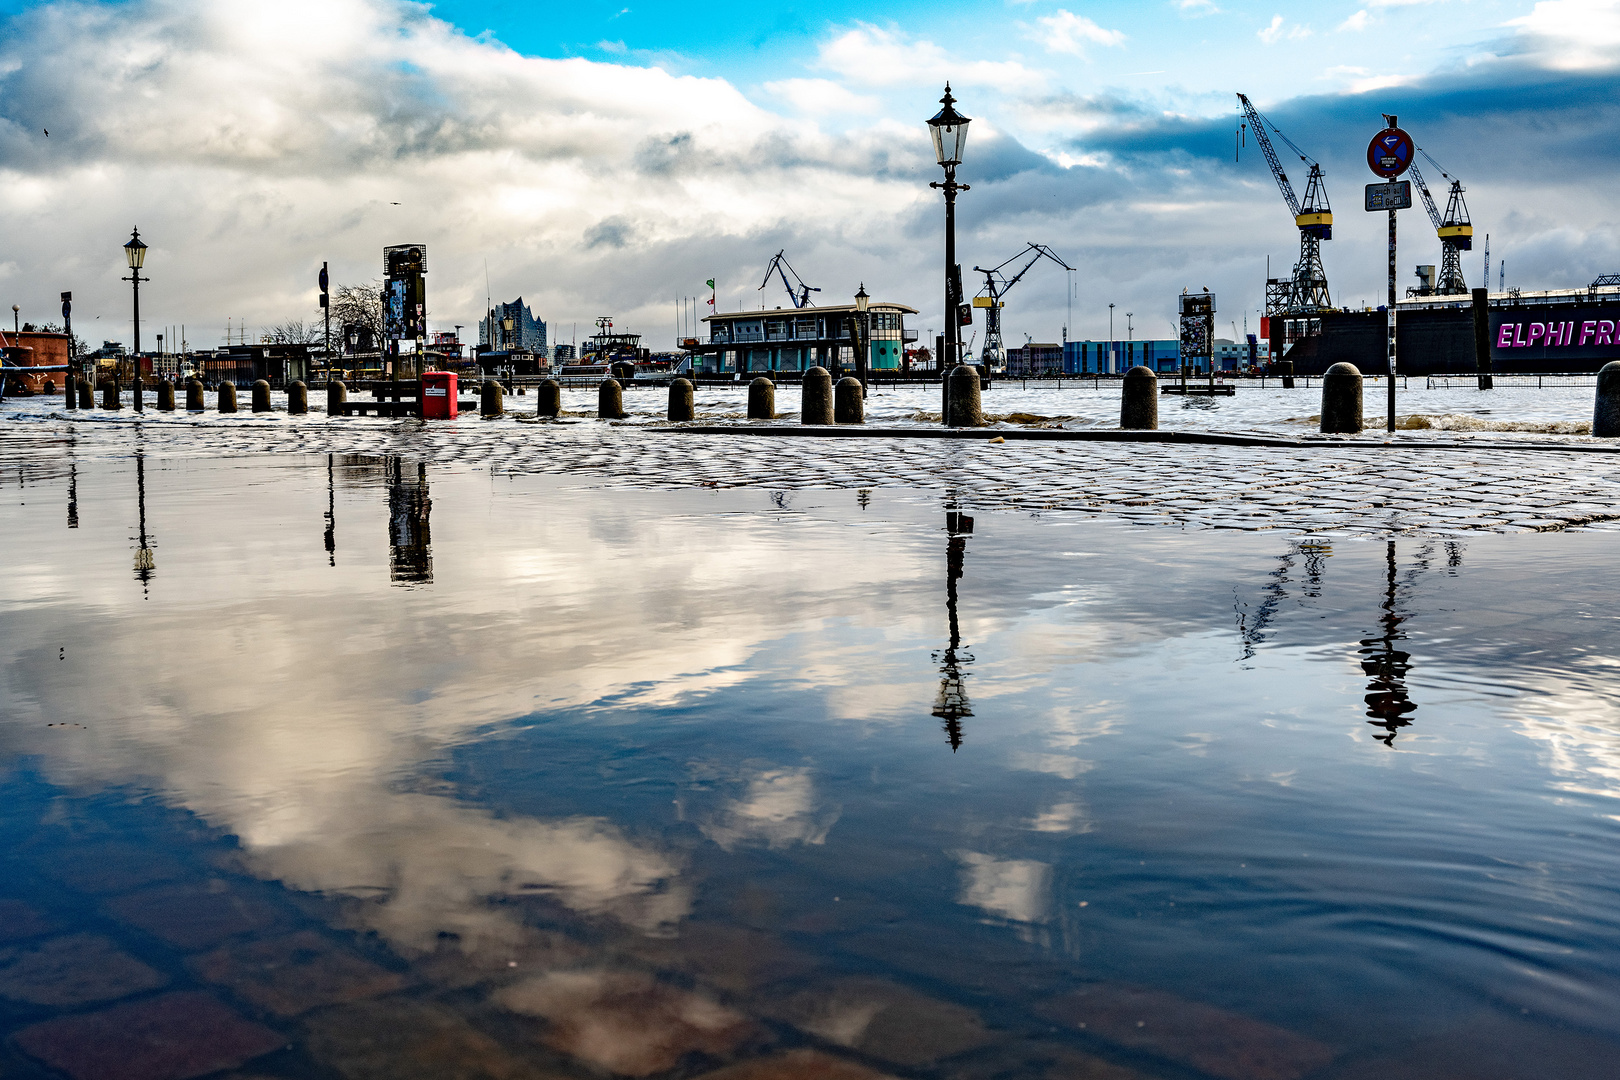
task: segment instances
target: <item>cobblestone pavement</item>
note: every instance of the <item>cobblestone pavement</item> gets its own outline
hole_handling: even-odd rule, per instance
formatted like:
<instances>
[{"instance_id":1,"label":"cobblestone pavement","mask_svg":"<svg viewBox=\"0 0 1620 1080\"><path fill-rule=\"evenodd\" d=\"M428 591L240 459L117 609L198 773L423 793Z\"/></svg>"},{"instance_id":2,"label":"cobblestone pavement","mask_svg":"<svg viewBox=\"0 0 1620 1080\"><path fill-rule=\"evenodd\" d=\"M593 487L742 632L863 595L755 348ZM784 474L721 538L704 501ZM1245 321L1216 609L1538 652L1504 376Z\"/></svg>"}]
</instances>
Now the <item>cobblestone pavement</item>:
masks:
<instances>
[{"instance_id":1,"label":"cobblestone pavement","mask_svg":"<svg viewBox=\"0 0 1620 1080\"><path fill-rule=\"evenodd\" d=\"M642 488L754 486L769 489L883 489L931 501L950 496L969 511L1074 514L1146 525L1364 535L1620 529L1620 456L1460 444L1448 449L1360 446L1282 448L1143 444L868 438L842 439L681 434L665 428L584 420L544 423L517 417L426 425L416 420L267 416L168 415L136 421L130 413L72 420L14 413L0 417L0 466L6 474L63 468L68 460L126 457L137 452L153 459L266 453L402 455L441 466L577 476L587 487Z\"/></svg>"}]
</instances>

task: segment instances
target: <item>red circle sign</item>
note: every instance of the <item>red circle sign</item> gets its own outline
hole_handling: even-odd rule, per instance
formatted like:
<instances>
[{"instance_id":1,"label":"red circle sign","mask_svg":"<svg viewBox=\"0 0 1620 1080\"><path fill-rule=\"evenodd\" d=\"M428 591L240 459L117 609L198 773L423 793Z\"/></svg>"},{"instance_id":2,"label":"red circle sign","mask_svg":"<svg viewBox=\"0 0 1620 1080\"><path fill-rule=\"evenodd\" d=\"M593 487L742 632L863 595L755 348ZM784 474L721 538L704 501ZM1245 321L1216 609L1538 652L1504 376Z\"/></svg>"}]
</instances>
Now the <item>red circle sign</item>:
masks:
<instances>
[{"instance_id":1,"label":"red circle sign","mask_svg":"<svg viewBox=\"0 0 1620 1080\"><path fill-rule=\"evenodd\" d=\"M1370 169L1377 175L1386 179L1394 179L1409 168L1413 161L1414 143L1411 137L1401 128L1386 128L1378 132L1368 145L1367 158Z\"/></svg>"}]
</instances>

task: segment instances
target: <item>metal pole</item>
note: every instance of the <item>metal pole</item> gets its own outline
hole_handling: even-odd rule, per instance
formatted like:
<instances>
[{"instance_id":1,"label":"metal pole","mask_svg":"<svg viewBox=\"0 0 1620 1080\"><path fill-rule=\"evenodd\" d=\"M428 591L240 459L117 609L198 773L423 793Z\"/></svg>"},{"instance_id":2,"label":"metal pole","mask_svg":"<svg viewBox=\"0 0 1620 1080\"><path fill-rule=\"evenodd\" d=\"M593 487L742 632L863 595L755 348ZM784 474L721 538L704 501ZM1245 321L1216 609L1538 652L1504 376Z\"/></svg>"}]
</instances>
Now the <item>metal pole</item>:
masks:
<instances>
[{"instance_id":1,"label":"metal pole","mask_svg":"<svg viewBox=\"0 0 1620 1080\"><path fill-rule=\"evenodd\" d=\"M1388 213L1388 289L1387 334L1388 379L1387 396L1387 431L1393 433L1396 429L1396 397L1395 378L1397 367L1396 340L1396 281L1397 241L1396 210L1390 209Z\"/></svg>"},{"instance_id":2,"label":"metal pole","mask_svg":"<svg viewBox=\"0 0 1620 1080\"><path fill-rule=\"evenodd\" d=\"M142 411L143 407L142 397L143 393L140 365L140 335L138 287L141 279L138 267L132 271L133 305L133 355L134 361L133 384L134 405L135 411Z\"/></svg>"}]
</instances>

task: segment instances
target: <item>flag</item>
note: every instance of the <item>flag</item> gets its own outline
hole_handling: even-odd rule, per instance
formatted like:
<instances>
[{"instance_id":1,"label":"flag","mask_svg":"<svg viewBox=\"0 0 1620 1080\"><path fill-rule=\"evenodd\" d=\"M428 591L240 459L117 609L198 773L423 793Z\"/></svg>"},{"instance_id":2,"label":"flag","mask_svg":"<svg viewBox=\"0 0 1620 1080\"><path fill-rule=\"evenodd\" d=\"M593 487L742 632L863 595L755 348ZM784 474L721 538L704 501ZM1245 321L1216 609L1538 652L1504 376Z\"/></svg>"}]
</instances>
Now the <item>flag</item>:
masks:
<instances>
[{"instance_id":1,"label":"flag","mask_svg":"<svg viewBox=\"0 0 1620 1080\"><path fill-rule=\"evenodd\" d=\"M705 284L712 289L714 289L716 285L715 279L708 279Z\"/></svg>"}]
</instances>

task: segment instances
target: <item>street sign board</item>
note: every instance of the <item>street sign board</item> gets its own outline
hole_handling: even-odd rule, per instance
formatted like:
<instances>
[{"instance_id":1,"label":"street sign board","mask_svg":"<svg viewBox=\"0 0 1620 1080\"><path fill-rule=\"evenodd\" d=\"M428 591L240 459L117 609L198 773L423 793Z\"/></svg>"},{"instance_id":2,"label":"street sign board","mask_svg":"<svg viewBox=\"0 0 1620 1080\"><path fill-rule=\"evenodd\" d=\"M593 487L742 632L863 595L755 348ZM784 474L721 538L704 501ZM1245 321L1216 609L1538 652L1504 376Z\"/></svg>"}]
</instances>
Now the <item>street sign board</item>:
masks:
<instances>
[{"instance_id":1,"label":"street sign board","mask_svg":"<svg viewBox=\"0 0 1620 1080\"><path fill-rule=\"evenodd\" d=\"M1378 211L1408 209L1412 206L1411 181L1396 181L1392 182L1368 184L1365 188L1365 211Z\"/></svg>"},{"instance_id":2,"label":"street sign board","mask_svg":"<svg viewBox=\"0 0 1620 1080\"><path fill-rule=\"evenodd\" d=\"M1413 162L1414 144L1412 138L1399 127L1388 127L1378 132L1368 145L1367 158L1370 169L1376 174L1388 180L1393 180L1406 170Z\"/></svg>"}]
</instances>

